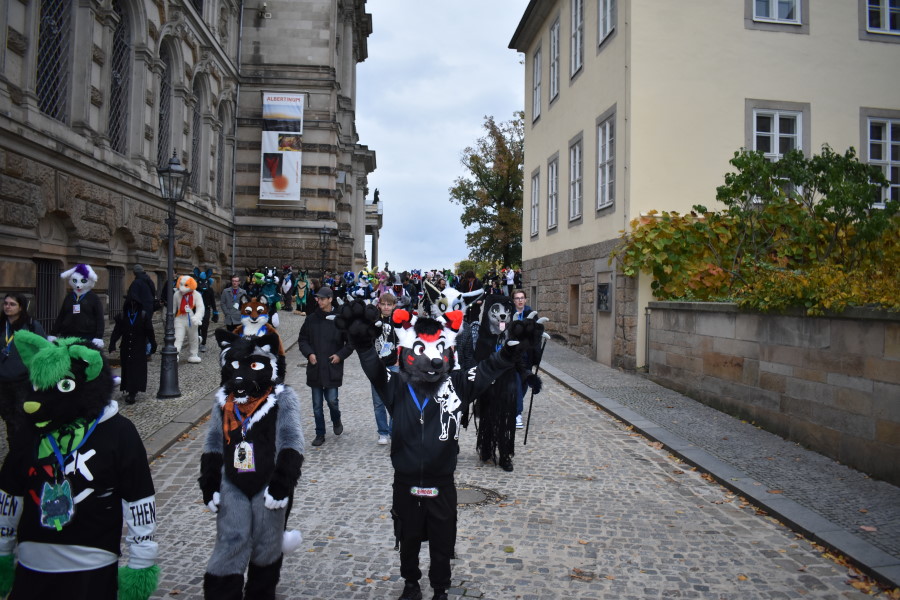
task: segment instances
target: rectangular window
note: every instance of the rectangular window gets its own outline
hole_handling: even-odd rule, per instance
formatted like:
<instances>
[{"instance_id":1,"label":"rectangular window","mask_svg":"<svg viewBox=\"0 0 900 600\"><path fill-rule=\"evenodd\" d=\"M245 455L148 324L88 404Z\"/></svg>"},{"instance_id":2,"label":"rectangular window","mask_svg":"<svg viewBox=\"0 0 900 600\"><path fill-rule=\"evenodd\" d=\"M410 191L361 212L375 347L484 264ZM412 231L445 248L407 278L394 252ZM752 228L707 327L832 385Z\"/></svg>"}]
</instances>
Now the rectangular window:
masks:
<instances>
[{"instance_id":1,"label":"rectangular window","mask_svg":"<svg viewBox=\"0 0 900 600\"><path fill-rule=\"evenodd\" d=\"M569 221L582 217L582 189L583 185L582 168L582 141L579 140L569 147Z\"/></svg>"},{"instance_id":2,"label":"rectangular window","mask_svg":"<svg viewBox=\"0 0 900 600\"><path fill-rule=\"evenodd\" d=\"M868 0L867 9L867 28L869 32L896 34L900 34L900 0Z\"/></svg>"},{"instance_id":3,"label":"rectangular window","mask_svg":"<svg viewBox=\"0 0 900 600\"><path fill-rule=\"evenodd\" d=\"M800 7L800 0L754 0L754 11L753 16L754 20L768 22L801 24Z\"/></svg>"},{"instance_id":4,"label":"rectangular window","mask_svg":"<svg viewBox=\"0 0 900 600\"><path fill-rule=\"evenodd\" d=\"M598 44L603 42L606 38L613 30L615 26L615 0L599 0L598 7L599 12L598 19Z\"/></svg>"},{"instance_id":5,"label":"rectangular window","mask_svg":"<svg viewBox=\"0 0 900 600\"><path fill-rule=\"evenodd\" d=\"M541 110L541 51L539 48L533 56L533 84L532 107L532 120L535 120L540 116Z\"/></svg>"},{"instance_id":6,"label":"rectangular window","mask_svg":"<svg viewBox=\"0 0 900 600\"><path fill-rule=\"evenodd\" d=\"M801 141L802 137L801 132L802 121L800 112L792 111L755 109L753 113L753 149L762 152L770 160L778 160L790 150L802 149Z\"/></svg>"},{"instance_id":7,"label":"rectangular window","mask_svg":"<svg viewBox=\"0 0 900 600\"><path fill-rule=\"evenodd\" d=\"M539 173L535 173L532 177L531 182L531 223L530 232L532 236L537 235L539 230L539 192L540 188Z\"/></svg>"},{"instance_id":8,"label":"rectangular window","mask_svg":"<svg viewBox=\"0 0 900 600\"><path fill-rule=\"evenodd\" d=\"M559 165L558 160L554 160L548 164L548 209L547 226L548 230L556 227L558 220L558 169Z\"/></svg>"},{"instance_id":9,"label":"rectangular window","mask_svg":"<svg viewBox=\"0 0 900 600\"><path fill-rule=\"evenodd\" d=\"M584 53L583 49L584 31L583 4L583 0L572 0L571 9L571 33L570 56L570 76L573 76L582 69Z\"/></svg>"},{"instance_id":10,"label":"rectangular window","mask_svg":"<svg viewBox=\"0 0 900 600\"><path fill-rule=\"evenodd\" d=\"M558 18L550 27L550 49L549 63L550 70L549 93L549 97L551 101L557 97L559 93L560 67L560 23Z\"/></svg>"},{"instance_id":11,"label":"rectangular window","mask_svg":"<svg viewBox=\"0 0 900 600\"><path fill-rule=\"evenodd\" d=\"M900 119L869 118L868 123L868 139L869 163L881 167L891 186L883 190L883 200L900 200Z\"/></svg>"},{"instance_id":12,"label":"rectangular window","mask_svg":"<svg viewBox=\"0 0 900 600\"><path fill-rule=\"evenodd\" d=\"M601 123L598 127L598 154L597 209L601 209L613 205L615 200L615 144L614 115Z\"/></svg>"}]
</instances>

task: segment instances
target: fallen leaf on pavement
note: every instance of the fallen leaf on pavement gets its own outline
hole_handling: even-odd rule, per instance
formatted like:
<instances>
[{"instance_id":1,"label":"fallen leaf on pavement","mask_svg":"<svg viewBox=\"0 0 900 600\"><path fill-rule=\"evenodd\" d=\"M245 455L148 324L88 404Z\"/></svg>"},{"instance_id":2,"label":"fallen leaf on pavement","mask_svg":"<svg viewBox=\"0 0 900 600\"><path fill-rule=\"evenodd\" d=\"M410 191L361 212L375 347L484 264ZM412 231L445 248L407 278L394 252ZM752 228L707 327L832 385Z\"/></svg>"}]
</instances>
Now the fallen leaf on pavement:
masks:
<instances>
[{"instance_id":1,"label":"fallen leaf on pavement","mask_svg":"<svg viewBox=\"0 0 900 600\"><path fill-rule=\"evenodd\" d=\"M863 525L859 528L867 532L876 532L877 528L876 527L868 526Z\"/></svg>"},{"instance_id":2,"label":"fallen leaf on pavement","mask_svg":"<svg viewBox=\"0 0 900 600\"><path fill-rule=\"evenodd\" d=\"M737 578L740 581L747 581L748 579L748 577L742 574L739 574Z\"/></svg>"},{"instance_id":3,"label":"fallen leaf on pavement","mask_svg":"<svg viewBox=\"0 0 900 600\"><path fill-rule=\"evenodd\" d=\"M770 490L767 490L768 493L775 494L782 494L783 492L782 490L774 489Z\"/></svg>"}]
</instances>

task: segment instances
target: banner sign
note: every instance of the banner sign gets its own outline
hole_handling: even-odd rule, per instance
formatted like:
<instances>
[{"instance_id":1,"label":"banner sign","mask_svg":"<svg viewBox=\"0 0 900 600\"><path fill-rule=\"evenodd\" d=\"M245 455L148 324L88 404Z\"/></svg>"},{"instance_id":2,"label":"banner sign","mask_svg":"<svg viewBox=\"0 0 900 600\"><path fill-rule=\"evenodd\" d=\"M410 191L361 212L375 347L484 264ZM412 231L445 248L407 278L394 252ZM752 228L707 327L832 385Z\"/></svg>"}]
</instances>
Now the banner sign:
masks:
<instances>
[{"instance_id":1,"label":"banner sign","mask_svg":"<svg viewBox=\"0 0 900 600\"><path fill-rule=\"evenodd\" d=\"M296 94L277 92L263 92L263 120L260 192L260 199L300 201L301 193L301 169L303 114L305 94Z\"/></svg>"}]
</instances>

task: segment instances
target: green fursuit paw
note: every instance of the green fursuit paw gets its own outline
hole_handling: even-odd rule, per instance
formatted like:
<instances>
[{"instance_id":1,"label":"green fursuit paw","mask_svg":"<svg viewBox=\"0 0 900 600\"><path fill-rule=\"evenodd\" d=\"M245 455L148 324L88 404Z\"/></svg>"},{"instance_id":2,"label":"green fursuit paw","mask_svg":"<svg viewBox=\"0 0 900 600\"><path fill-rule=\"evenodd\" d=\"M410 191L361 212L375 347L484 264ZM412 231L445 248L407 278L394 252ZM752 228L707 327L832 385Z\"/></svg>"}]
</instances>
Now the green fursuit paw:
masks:
<instances>
[{"instance_id":1,"label":"green fursuit paw","mask_svg":"<svg viewBox=\"0 0 900 600\"><path fill-rule=\"evenodd\" d=\"M146 600L156 591L159 581L160 567L157 565L141 569L134 569L126 566L118 568L118 584L119 588L118 595L119 600Z\"/></svg>"},{"instance_id":2,"label":"green fursuit paw","mask_svg":"<svg viewBox=\"0 0 900 600\"><path fill-rule=\"evenodd\" d=\"M0 597L6 597L11 590L14 581L15 565L15 556L11 554L0 556Z\"/></svg>"}]
</instances>

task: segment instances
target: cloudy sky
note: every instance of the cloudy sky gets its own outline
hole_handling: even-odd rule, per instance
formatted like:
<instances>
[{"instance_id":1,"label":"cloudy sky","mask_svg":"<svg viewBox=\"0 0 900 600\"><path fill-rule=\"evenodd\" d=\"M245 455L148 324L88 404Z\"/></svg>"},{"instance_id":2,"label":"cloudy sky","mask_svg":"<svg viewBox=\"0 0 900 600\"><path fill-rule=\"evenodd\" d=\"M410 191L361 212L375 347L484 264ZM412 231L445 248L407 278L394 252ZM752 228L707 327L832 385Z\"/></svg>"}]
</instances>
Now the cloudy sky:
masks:
<instances>
[{"instance_id":1,"label":"cloudy sky","mask_svg":"<svg viewBox=\"0 0 900 600\"><path fill-rule=\"evenodd\" d=\"M391 270L447 268L468 257L464 229L460 222L462 207L450 201L448 191L457 178L466 174L460 162L462 151L484 135L484 115L494 116L497 122L510 121L515 111L523 109L523 56L507 47L529 0L457 0L436 2L419 0L373 0L365 5L373 20L373 32L368 39L368 58L358 65L357 126L360 142L376 152L377 169L369 176L369 202L377 187L384 212L379 245L379 269L388 261Z\"/></svg>"}]
</instances>

